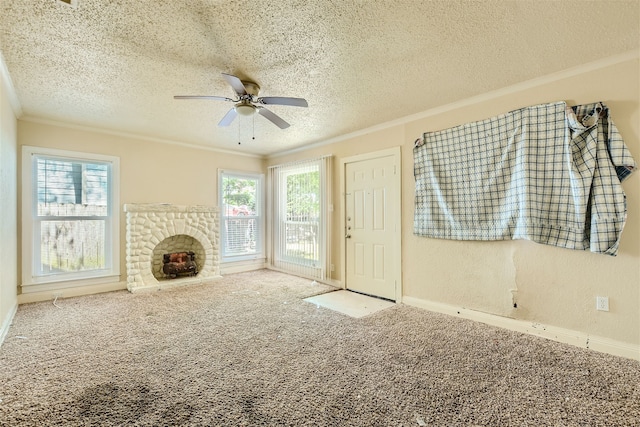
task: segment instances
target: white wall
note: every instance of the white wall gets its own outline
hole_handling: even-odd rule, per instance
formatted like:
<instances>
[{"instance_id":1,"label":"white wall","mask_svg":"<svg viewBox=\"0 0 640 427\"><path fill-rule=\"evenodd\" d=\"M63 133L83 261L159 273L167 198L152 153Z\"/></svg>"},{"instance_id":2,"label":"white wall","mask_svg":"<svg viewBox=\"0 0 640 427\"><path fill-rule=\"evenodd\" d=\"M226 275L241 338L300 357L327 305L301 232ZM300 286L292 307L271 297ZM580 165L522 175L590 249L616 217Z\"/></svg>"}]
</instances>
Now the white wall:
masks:
<instances>
[{"instance_id":1,"label":"white wall","mask_svg":"<svg viewBox=\"0 0 640 427\"><path fill-rule=\"evenodd\" d=\"M4 65L4 61L0 54L0 66L2 70L0 81L0 195L1 199L0 206L0 258L2 266L0 272L0 345L7 332L9 325L17 307L17 299L16 295L18 262L17 251L17 177L17 123L16 114L10 100L10 96L13 89Z\"/></svg>"}]
</instances>

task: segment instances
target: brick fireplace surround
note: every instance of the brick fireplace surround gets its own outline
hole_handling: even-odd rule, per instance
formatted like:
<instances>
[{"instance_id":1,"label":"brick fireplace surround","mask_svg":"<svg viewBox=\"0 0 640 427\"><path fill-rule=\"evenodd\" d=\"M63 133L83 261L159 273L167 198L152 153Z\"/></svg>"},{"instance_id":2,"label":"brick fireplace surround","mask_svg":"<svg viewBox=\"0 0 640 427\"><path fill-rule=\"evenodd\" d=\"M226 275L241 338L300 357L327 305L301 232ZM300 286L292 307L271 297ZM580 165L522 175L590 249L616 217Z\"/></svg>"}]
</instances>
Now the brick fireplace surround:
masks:
<instances>
[{"instance_id":1,"label":"brick fireplace surround","mask_svg":"<svg viewBox=\"0 0 640 427\"><path fill-rule=\"evenodd\" d=\"M198 205L188 206L165 204L124 204L126 215L126 253L127 287L130 292L153 291L171 287L198 284L221 277L219 265L220 258L219 245L219 208ZM167 251L190 251L195 251L199 271L196 276L171 279L165 279L160 275L163 253Z\"/></svg>"}]
</instances>

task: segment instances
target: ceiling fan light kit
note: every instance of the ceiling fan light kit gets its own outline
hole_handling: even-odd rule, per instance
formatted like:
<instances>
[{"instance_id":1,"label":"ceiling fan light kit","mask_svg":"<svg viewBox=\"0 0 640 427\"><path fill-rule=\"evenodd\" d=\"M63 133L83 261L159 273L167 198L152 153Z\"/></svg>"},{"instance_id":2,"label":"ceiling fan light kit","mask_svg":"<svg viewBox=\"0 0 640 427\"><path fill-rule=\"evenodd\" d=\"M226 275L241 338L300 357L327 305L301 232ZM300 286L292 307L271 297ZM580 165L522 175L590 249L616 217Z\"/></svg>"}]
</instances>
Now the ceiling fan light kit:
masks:
<instances>
[{"instance_id":1,"label":"ceiling fan light kit","mask_svg":"<svg viewBox=\"0 0 640 427\"><path fill-rule=\"evenodd\" d=\"M256 107L255 107L249 103L243 103L234 107L237 113L244 116L250 116L254 114L256 110Z\"/></svg>"},{"instance_id":2,"label":"ceiling fan light kit","mask_svg":"<svg viewBox=\"0 0 640 427\"><path fill-rule=\"evenodd\" d=\"M253 115L256 111L274 124L282 129L288 128L290 125L276 114L264 107L264 105L282 105L289 106L308 107L307 101L302 98L280 97L258 97L260 88L256 83L248 81L242 81L238 77L225 73L221 73L225 79L233 89L236 94L236 99L218 96L194 95L180 95L174 96L174 99L205 99L222 101L235 103L234 107L230 109L218 124L218 126L229 126L233 121L237 115L249 116Z\"/></svg>"}]
</instances>

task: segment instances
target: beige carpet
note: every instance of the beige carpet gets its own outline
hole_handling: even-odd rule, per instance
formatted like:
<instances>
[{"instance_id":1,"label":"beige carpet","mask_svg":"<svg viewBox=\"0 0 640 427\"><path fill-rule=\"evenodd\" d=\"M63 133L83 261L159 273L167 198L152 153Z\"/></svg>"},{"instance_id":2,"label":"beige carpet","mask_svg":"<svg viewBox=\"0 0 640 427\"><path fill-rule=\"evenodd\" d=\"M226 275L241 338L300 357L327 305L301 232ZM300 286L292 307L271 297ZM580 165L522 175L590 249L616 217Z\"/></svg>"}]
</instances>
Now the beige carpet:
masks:
<instances>
[{"instance_id":1,"label":"beige carpet","mask_svg":"<svg viewBox=\"0 0 640 427\"><path fill-rule=\"evenodd\" d=\"M0 426L406 426L634 426L640 421L640 363L414 308L399 305L356 319L302 300L334 289L268 270L227 276L213 284L142 294L120 292L60 300L20 306L0 353Z\"/></svg>"}]
</instances>

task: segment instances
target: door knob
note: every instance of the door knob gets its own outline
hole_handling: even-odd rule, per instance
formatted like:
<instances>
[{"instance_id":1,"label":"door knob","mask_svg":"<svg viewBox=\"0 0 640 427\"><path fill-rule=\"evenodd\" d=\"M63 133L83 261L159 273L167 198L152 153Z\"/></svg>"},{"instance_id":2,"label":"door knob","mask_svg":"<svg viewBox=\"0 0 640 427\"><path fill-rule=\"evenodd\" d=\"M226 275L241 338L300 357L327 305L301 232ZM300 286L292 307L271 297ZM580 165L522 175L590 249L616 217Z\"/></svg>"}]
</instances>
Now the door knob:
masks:
<instances>
[{"instance_id":1,"label":"door knob","mask_svg":"<svg viewBox=\"0 0 640 427\"><path fill-rule=\"evenodd\" d=\"M346 238L348 239L352 237L351 236L350 234L346 234L345 237Z\"/></svg>"}]
</instances>

